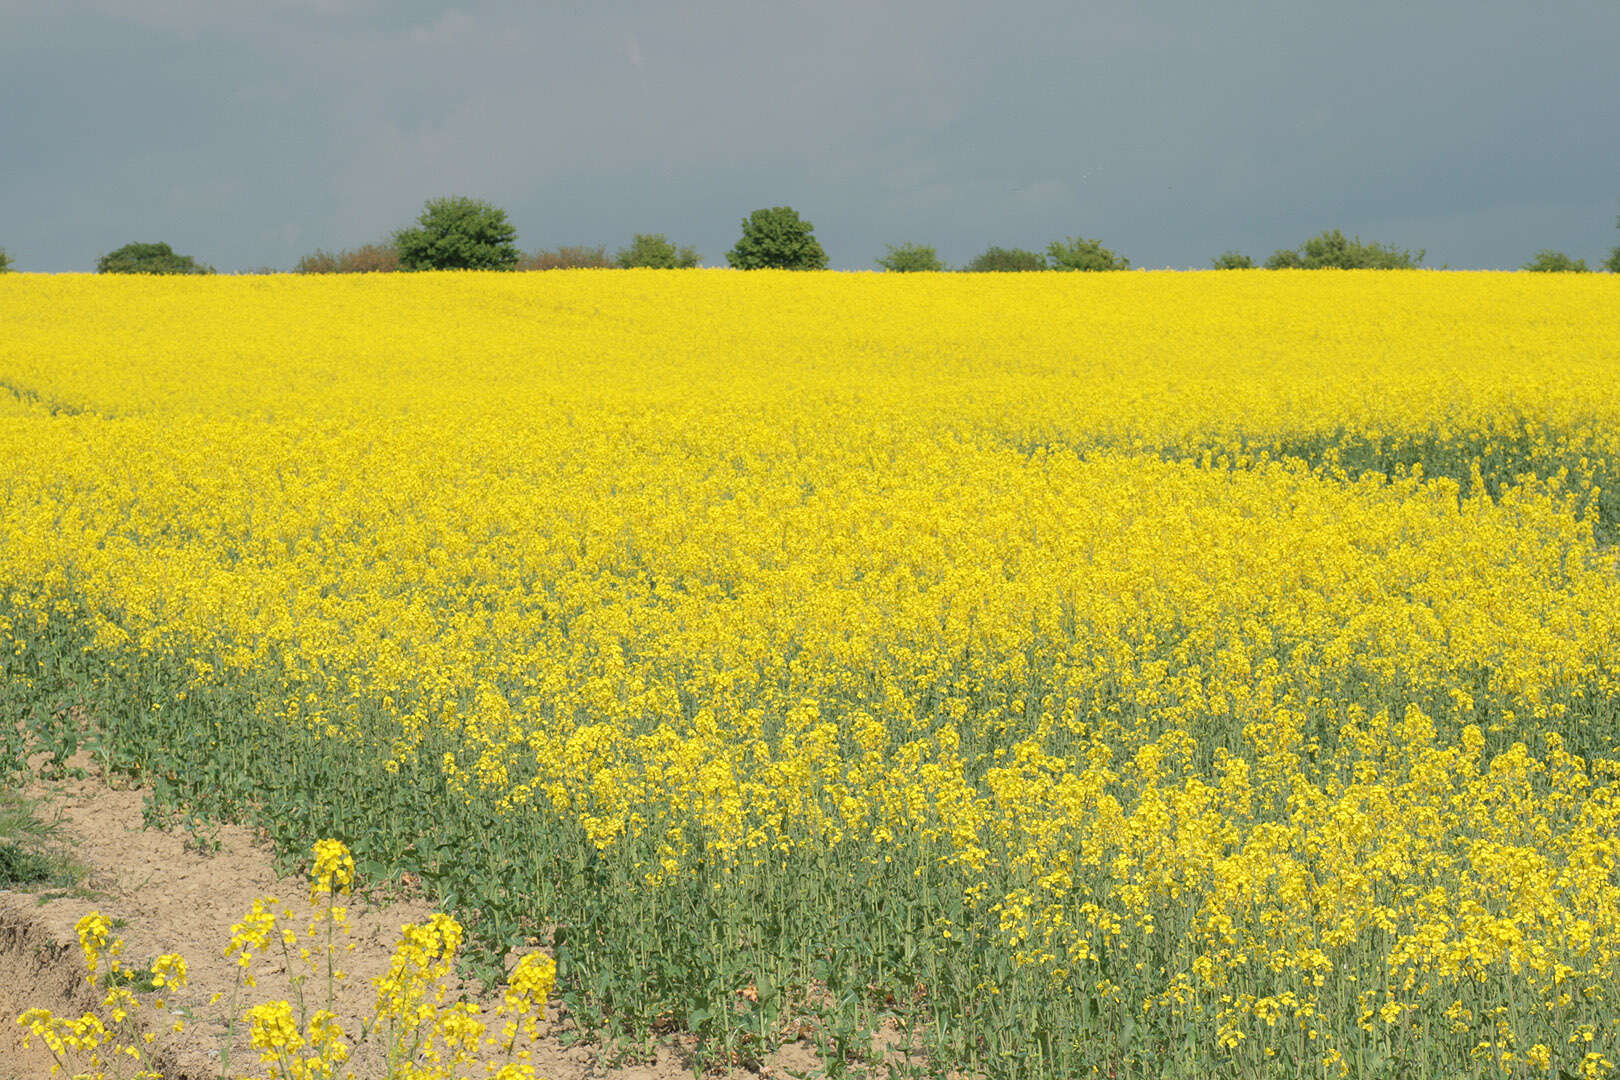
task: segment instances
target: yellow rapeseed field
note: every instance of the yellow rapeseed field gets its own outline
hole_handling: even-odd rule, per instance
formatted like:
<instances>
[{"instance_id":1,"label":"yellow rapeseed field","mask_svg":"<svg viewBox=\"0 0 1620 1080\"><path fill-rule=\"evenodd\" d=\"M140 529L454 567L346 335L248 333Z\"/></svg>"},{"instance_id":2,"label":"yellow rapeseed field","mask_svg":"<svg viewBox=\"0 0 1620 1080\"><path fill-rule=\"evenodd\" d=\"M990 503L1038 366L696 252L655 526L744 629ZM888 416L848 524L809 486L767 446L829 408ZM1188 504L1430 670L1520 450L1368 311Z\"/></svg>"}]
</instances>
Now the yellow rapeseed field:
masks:
<instances>
[{"instance_id":1,"label":"yellow rapeseed field","mask_svg":"<svg viewBox=\"0 0 1620 1080\"><path fill-rule=\"evenodd\" d=\"M313 835L343 838L369 873L418 872L487 945L537 937L558 954L558 991L579 1023L635 1033L691 1029L723 1060L749 1062L802 1029L846 1057L882 1022L919 1068L976 1076L1605 1076L1620 1062L1620 581L1620 280L1610 275L1334 272L911 275L583 271L578 273L172 278L0 277L0 620L9 754L21 733L62 758L87 736L112 765L153 782L165 813L252 816L292 851Z\"/></svg>"}]
</instances>

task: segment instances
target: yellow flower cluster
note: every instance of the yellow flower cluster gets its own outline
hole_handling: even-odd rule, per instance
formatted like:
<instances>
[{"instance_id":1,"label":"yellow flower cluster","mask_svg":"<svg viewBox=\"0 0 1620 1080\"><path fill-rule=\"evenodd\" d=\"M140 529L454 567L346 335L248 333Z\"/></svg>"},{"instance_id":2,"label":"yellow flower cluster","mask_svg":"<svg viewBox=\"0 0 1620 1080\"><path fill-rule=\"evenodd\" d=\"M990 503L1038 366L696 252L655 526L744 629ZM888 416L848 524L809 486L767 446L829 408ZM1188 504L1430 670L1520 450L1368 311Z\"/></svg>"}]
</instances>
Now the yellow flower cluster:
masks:
<instances>
[{"instance_id":1,"label":"yellow flower cluster","mask_svg":"<svg viewBox=\"0 0 1620 1080\"><path fill-rule=\"evenodd\" d=\"M53 1055L52 1075L58 1075L70 1061L79 1066L73 1076L87 1080L129 1077L133 1080L162 1080L146 1053L156 1034L140 1025L139 1012L148 1005L156 1016L166 1016L167 994L188 986L188 966L179 954L161 954L142 968L132 968L121 959L125 943L113 934L113 921L93 911L77 921L76 930L90 988L101 993L98 1009L75 1018L55 1016L48 1008L28 1008L15 1019L25 1030L22 1046L26 1049L36 1037ZM144 982L153 995L143 1001L134 988ZM174 1031L182 1030L181 1020L169 1023Z\"/></svg>"},{"instance_id":2,"label":"yellow flower cluster","mask_svg":"<svg viewBox=\"0 0 1620 1080\"><path fill-rule=\"evenodd\" d=\"M1127 1072L1170 1058L1198 1071L1375 1075L1384 1069L1604 1075L1620 1041L1620 834L1620 573L1620 288L1610 276L1333 273L874 276L640 272L170 280L8 276L0 298L0 655L17 686L72 688L103 703L106 744L177 799L259 809L292 827L341 830L378 861L422 871L466 899L492 937L557 925L591 976L590 1001L654 1028L675 1016L741 1054L769 1037L810 981L915 1009L936 1062L996 1076ZM445 927L424 926L399 981L401 1013L432 1003L402 989L451 950ZM328 861L326 890L343 887L354 867Z\"/></svg>"},{"instance_id":3,"label":"yellow flower cluster","mask_svg":"<svg viewBox=\"0 0 1620 1080\"><path fill-rule=\"evenodd\" d=\"M254 1006L247 1011L252 1046L260 1051L260 1062L270 1067L271 1075L281 1080L330 1080L338 1066L348 1059L349 1054L341 1027L330 1010L317 1010L308 1020L305 1030L300 1030L291 1001L281 1000Z\"/></svg>"},{"instance_id":4,"label":"yellow flower cluster","mask_svg":"<svg viewBox=\"0 0 1620 1080\"><path fill-rule=\"evenodd\" d=\"M334 893L347 894L351 889L354 881L355 865L352 855L346 846L339 841L330 839L317 842L313 851L314 861L311 876L312 881L310 897L310 904L319 905L322 897L331 897Z\"/></svg>"},{"instance_id":5,"label":"yellow flower cluster","mask_svg":"<svg viewBox=\"0 0 1620 1080\"><path fill-rule=\"evenodd\" d=\"M381 1040L381 1076L429 1080L450 1080L475 1066L508 1080L533 1080L529 1051L518 1043L519 1032L535 1040L555 978L555 963L538 952L522 958L509 976L500 1003L488 1011L464 1000L449 1000L448 982L463 939L463 928L453 917L440 913L424 924L405 924L387 972L373 980L376 995L374 1012L360 1024L360 1038ZM352 1054L351 1038L330 1008L313 1008L303 992L308 977L288 974L295 1000L270 1001L246 1009L250 1038L271 1080L331 1080ZM311 906L318 910L308 933L313 938L324 924L329 942L324 962L328 975L327 1004L334 1000L333 983L346 976L332 967L336 956L330 945L332 927L347 934L346 909L335 901L351 891L355 872L352 854L340 840L317 841L313 849ZM265 897L237 930L226 955L253 940L263 944L274 927L275 918L266 916L278 903ZM490 1032L489 1018L503 1023L499 1033ZM289 974L297 966L290 955L284 957ZM298 938L289 932L283 941L290 946ZM300 959L313 963L307 949Z\"/></svg>"},{"instance_id":6,"label":"yellow flower cluster","mask_svg":"<svg viewBox=\"0 0 1620 1080\"><path fill-rule=\"evenodd\" d=\"M447 984L462 938L462 927L452 917L436 913L426 925L405 925L388 973L375 979L376 1009L360 1023L359 1039L382 1038L382 1077L391 1080L451 1080L476 1067L497 1080L535 1080L529 1050L518 1043L520 1034L534 1041L555 981L555 962L540 952L523 956L509 975L499 1004L488 1010L465 1000L449 1001ZM53 1075L72 1064L77 1080L163 1080L144 1054L156 1035L141 1028L135 1014L146 1005L162 1016L168 1005L163 993L187 986L187 965L181 956L166 953L138 971L118 960L125 946L106 917L93 911L76 925L91 987L108 986L99 1010L73 1020L31 1007L15 1019L25 1028L24 1047L37 1037L56 1057ZM268 1080L333 1080L353 1054L353 1041L333 1011L335 981L345 977L333 969L334 953L328 947L326 1007L315 1007L306 997L304 976L288 951L299 941L295 932L283 931L283 966L293 997L241 1008L239 991L255 985L250 970L257 952L270 944L278 922L291 914L275 898L258 898L245 918L234 926L225 955L238 957L240 970L226 1017L226 1034L220 1064L222 1078L231 1076L230 1051L237 1023L243 1019ZM312 938L320 925L347 933L345 910L335 900L351 891L354 873L353 857L345 844L328 838L314 845L311 873ZM300 960L318 967L306 949ZM356 1080L352 1068L341 1075Z\"/></svg>"}]
</instances>

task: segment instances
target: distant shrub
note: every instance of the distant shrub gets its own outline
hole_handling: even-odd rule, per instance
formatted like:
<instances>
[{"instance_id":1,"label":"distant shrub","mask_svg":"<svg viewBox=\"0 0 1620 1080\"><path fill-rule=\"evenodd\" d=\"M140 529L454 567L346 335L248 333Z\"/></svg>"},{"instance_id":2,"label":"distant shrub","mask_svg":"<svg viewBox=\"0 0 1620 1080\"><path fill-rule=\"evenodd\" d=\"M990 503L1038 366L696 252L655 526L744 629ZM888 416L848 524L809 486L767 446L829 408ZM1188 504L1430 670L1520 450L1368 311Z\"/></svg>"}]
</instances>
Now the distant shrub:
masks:
<instances>
[{"instance_id":1,"label":"distant shrub","mask_svg":"<svg viewBox=\"0 0 1620 1080\"><path fill-rule=\"evenodd\" d=\"M726 256L729 266L746 270L771 268L797 270L824 269L828 264L828 256L813 234L813 225L789 206L756 209L742 221L740 238Z\"/></svg>"},{"instance_id":2,"label":"distant shrub","mask_svg":"<svg viewBox=\"0 0 1620 1080\"><path fill-rule=\"evenodd\" d=\"M1566 272L1584 273L1589 272L1589 268L1583 259L1575 259L1562 252L1551 249L1542 249L1529 261L1519 269L1530 272L1549 272L1553 273Z\"/></svg>"},{"instance_id":3,"label":"distant shrub","mask_svg":"<svg viewBox=\"0 0 1620 1080\"><path fill-rule=\"evenodd\" d=\"M8 272L12 269L13 263L11 256L2 248L0 248L0 273Z\"/></svg>"},{"instance_id":4,"label":"distant shrub","mask_svg":"<svg viewBox=\"0 0 1620 1080\"><path fill-rule=\"evenodd\" d=\"M309 274L395 272L401 269L400 257L397 249L391 243L371 243L352 249L347 249L334 253L319 249L312 253L301 257L295 267L295 273Z\"/></svg>"},{"instance_id":5,"label":"distant shrub","mask_svg":"<svg viewBox=\"0 0 1620 1080\"><path fill-rule=\"evenodd\" d=\"M343 257L347 252L334 253L318 248L313 252L300 257L294 267L294 272L301 274L328 274L341 272L340 267Z\"/></svg>"},{"instance_id":6,"label":"distant shrub","mask_svg":"<svg viewBox=\"0 0 1620 1080\"><path fill-rule=\"evenodd\" d=\"M1233 250L1228 250L1212 260L1212 269L1221 270L1249 269L1257 267L1255 262L1249 255Z\"/></svg>"},{"instance_id":7,"label":"distant shrub","mask_svg":"<svg viewBox=\"0 0 1620 1080\"><path fill-rule=\"evenodd\" d=\"M1387 245L1360 242L1359 237L1347 239L1339 229L1333 229L1308 240L1298 249L1284 249L1276 252L1265 262L1268 269L1416 269L1426 253L1423 249L1415 253Z\"/></svg>"},{"instance_id":8,"label":"distant shrub","mask_svg":"<svg viewBox=\"0 0 1620 1080\"><path fill-rule=\"evenodd\" d=\"M992 246L964 266L966 272L1021 272L1044 271L1049 269L1046 259L1040 253L1023 249Z\"/></svg>"},{"instance_id":9,"label":"distant shrub","mask_svg":"<svg viewBox=\"0 0 1620 1080\"><path fill-rule=\"evenodd\" d=\"M1616 246L1602 265L1604 269L1612 273L1620 274L1620 246Z\"/></svg>"},{"instance_id":10,"label":"distant shrub","mask_svg":"<svg viewBox=\"0 0 1620 1080\"><path fill-rule=\"evenodd\" d=\"M1099 240L1075 237L1053 242L1048 246L1047 255L1052 269L1062 271L1104 271L1125 270L1129 268L1129 260L1104 247Z\"/></svg>"},{"instance_id":11,"label":"distant shrub","mask_svg":"<svg viewBox=\"0 0 1620 1080\"><path fill-rule=\"evenodd\" d=\"M541 250L521 260L516 269L528 271L589 268L612 268L615 264L606 253L605 246L590 247L582 246L562 246L552 250Z\"/></svg>"},{"instance_id":12,"label":"distant shrub","mask_svg":"<svg viewBox=\"0 0 1620 1080\"><path fill-rule=\"evenodd\" d=\"M630 245L619 250L615 255L614 262L619 268L656 268L660 269L695 268L702 262L694 247L678 247L663 234L639 234L634 235Z\"/></svg>"},{"instance_id":13,"label":"distant shrub","mask_svg":"<svg viewBox=\"0 0 1620 1080\"><path fill-rule=\"evenodd\" d=\"M401 270L510 270L519 262L520 254L515 244L517 233L504 211L482 200L461 196L428 199L416 226L399 230L393 237Z\"/></svg>"},{"instance_id":14,"label":"distant shrub","mask_svg":"<svg viewBox=\"0 0 1620 1080\"><path fill-rule=\"evenodd\" d=\"M97 263L98 273L187 275L213 273L212 268L198 262L190 256L178 254L166 243L130 243L100 258Z\"/></svg>"},{"instance_id":15,"label":"distant shrub","mask_svg":"<svg viewBox=\"0 0 1620 1080\"><path fill-rule=\"evenodd\" d=\"M932 245L904 243L899 245L888 244L886 254L876 260L877 264L889 272L930 272L943 271L945 266Z\"/></svg>"}]
</instances>

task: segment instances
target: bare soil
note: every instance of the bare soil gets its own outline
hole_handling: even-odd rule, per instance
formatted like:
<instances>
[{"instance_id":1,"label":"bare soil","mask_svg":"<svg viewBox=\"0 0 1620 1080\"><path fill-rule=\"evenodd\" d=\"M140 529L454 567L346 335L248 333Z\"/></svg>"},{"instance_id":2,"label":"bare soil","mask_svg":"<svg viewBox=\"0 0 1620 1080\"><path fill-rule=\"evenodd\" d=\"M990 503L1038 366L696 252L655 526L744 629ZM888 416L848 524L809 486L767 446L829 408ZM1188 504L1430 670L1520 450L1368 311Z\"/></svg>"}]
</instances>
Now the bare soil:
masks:
<instances>
[{"instance_id":1,"label":"bare soil","mask_svg":"<svg viewBox=\"0 0 1620 1080\"><path fill-rule=\"evenodd\" d=\"M190 1011L194 1018L179 1035L155 1024L154 1057L169 1080L212 1080L219 1076L227 1028L224 1015L238 971L224 955L232 924L240 921L257 897L273 896L306 913L308 880L277 876L269 848L246 827L210 826L202 845L187 831L143 827L143 790L109 784L83 756L72 763L86 773L82 778L32 783L26 791L47 818L58 814L67 848L90 873L81 889L0 890L0 1080L28 1080L49 1075L52 1059L39 1045L24 1052L16 1016L30 1006L78 1017L96 1001L85 977L75 929L78 920L93 910L113 919L125 941L124 961L137 964L163 953L178 952L188 961L191 986L167 999L170 1011ZM539 1076L557 1080L667 1080L696 1075L688 1039L676 1034L631 1065L599 1045L574 1045L553 1004L542 1039L530 1049ZM432 912L423 901L397 898L374 904L356 896L350 906L353 949L341 962L350 977L340 985L337 1013L346 1031L354 1031L375 1002L370 980L386 971L403 923L422 923ZM708 1074L781 1080L823 1075L821 1060L810 1046L801 1041L779 1048L759 1071ZM258 970L259 987L242 1005L288 997L285 969L265 958ZM239 1035L229 1065L232 1076L258 1072L257 1055ZM357 1075L377 1075L360 1056ZM479 988L456 986L477 998ZM216 992L223 995L220 1005L209 1006ZM324 1002L324 976L316 996Z\"/></svg>"}]
</instances>

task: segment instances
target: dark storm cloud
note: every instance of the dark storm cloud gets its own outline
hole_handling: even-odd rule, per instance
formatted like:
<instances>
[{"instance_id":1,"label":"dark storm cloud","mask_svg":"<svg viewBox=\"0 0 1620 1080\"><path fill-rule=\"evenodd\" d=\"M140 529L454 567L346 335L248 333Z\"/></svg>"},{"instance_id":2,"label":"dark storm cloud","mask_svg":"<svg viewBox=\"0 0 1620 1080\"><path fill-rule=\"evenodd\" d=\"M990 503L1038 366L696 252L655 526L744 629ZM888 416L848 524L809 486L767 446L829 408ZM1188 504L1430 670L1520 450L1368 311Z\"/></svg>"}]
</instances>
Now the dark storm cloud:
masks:
<instances>
[{"instance_id":1,"label":"dark storm cloud","mask_svg":"<svg viewBox=\"0 0 1620 1080\"><path fill-rule=\"evenodd\" d=\"M223 269L290 264L303 252L379 240L438 193L478 194L508 208L526 247L625 242L632 231L663 231L720 264L743 215L756 206L790 203L812 220L836 267L867 268L886 242L927 241L959 263L991 243L1037 247L1061 235L1097 236L1141 265L1197 266L1231 246L1262 256L1329 226L1428 252L1430 265L1513 267L1549 245L1592 259L1620 240L1620 78L1613 65L1620 7L1606 1L1534 5L1499 2L981 4L946 2L439 4L349 0L0 3L0 241L26 270L89 269L97 255L130 240L162 239Z\"/></svg>"}]
</instances>

